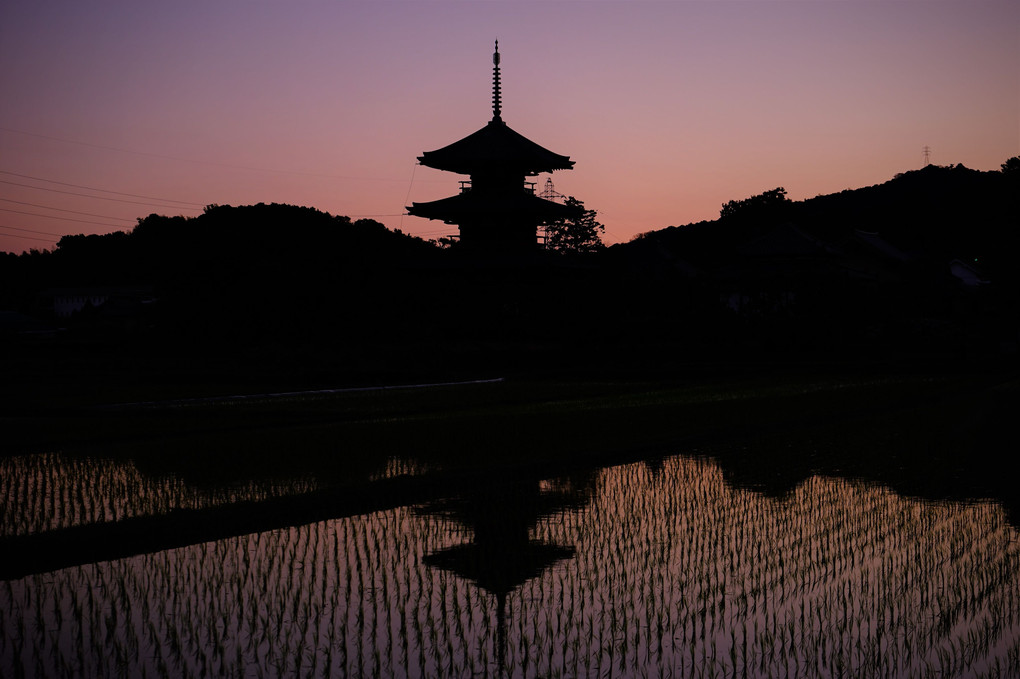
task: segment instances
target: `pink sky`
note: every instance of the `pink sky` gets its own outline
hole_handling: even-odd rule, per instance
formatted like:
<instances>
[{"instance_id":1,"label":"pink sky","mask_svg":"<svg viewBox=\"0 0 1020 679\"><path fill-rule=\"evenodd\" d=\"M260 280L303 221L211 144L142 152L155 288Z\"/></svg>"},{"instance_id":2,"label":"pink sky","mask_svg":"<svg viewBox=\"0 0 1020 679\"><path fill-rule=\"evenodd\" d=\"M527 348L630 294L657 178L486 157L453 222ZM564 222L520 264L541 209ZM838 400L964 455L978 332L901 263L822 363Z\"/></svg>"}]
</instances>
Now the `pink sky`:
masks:
<instances>
[{"instance_id":1,"label":"pink sky","mask_svg":"<svg viewBox=\"0 0 1020 679\"><path fill-rule=\"evenodd\" d=\"M52 247L61 234L126 230L147 213L197 215L205 204L292 203L352 217L367 216L427 239L455 232L455 227L402 214L406 205L454 194L462 177L415 166L417 156L466 136L490 120L492 42L501 40L504 120L519 133L576 161L575 169L554 174L556 189L599 211L610 243L628 240L640 232L717 217L721 203L783 185L794 200L879 183L922 164L922 148L930 145L932 162L992 170L1020 151L1020 2L707 1L701 2L289 2L265 0L182 2L33 2L0 4L0 252Z\"/></svg>"}]
</instances>

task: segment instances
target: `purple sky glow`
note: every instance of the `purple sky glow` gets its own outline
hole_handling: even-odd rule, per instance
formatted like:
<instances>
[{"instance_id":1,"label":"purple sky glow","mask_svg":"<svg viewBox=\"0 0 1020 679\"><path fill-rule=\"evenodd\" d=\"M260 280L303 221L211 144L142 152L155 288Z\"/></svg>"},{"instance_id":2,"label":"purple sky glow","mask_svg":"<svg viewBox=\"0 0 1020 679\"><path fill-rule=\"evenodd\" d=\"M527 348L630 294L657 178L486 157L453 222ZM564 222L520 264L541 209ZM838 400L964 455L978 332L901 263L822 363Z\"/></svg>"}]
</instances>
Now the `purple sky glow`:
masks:
<instances>
[{"instance_id":1,"label":"purple sky glow","mask_svg":"<svg viewBox=\"0 0 1020 679\"><path fill-rule=\"evenodd\" d=\"M551 150L572 157L576 167L552 176L556 189L599 211L609 242L627 241L640 232L717 217L720 204L783 185L794 200L879 183L922 164L926 144L933 162L993 170L1020 151L1020 3L969 1L744 1L345 2L242 0L164 3L31 1L0 6L0 252L52 248L62 234L124 231L148 213L198 215L206 204L296 203L355 218L366 216L427 239L455 233L455 227L402 214L406 205L454 194L462 177L414 165L420 152L437 149L482 127L491 117L491 52L498 37L503 59L503 118L511 127Z\"/></svg>"}]
</instances>

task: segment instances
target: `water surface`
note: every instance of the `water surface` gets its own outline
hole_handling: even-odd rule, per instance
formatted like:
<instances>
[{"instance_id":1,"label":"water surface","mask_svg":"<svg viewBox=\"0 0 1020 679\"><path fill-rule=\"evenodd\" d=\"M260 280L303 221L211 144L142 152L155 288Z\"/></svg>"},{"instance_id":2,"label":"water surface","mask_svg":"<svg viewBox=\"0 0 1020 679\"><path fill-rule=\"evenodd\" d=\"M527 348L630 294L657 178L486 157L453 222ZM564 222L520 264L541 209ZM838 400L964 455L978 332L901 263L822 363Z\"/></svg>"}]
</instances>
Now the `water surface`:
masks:
<instances>
[{"instance_id":1,"label":"water surface","mask_svg":"<svg viewBox=\"0 0 1020 679\"><path fill-rule=\"evenodd\" d=\"M425 501L402 503L399 495L382 510L337 512L334 518L0 581L0 676L479 676L550 677L638 676L861 677L1020 676L1020 541L1001 506L993 502L947 502L903 497L881 485L813 475L780 498L729 485L715 461L679 454L658 461L588 469L553 478L507 473L472 477L455 493L433 492ZM0 525L6 537L61 527L309 492L315 480L295 479L215 491L141 473L125 462L27 456L3 461ZM394 463L372 479L421 471Z\"/></svg>"}]
</instances>

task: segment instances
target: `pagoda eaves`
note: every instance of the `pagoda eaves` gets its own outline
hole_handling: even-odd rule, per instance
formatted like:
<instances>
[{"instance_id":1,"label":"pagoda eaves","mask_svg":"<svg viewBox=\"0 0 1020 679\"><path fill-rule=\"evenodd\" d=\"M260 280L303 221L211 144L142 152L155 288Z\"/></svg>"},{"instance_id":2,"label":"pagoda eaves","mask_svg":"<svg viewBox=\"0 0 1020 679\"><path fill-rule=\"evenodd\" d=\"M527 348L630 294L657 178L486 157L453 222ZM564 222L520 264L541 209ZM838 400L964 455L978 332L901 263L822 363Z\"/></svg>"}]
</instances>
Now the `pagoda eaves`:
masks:
<instances>
[{"instance_id":1,"label":"pagoda eaves","mask_svg":"<svg viewBox=\"0 0 1020 679\"><path fill-rule=\"evenodd\" d=\"M541 198L528 191L522 191L509 194L493 193L467 190L460 194L424 203L413 203L414 215L431 219L438 219L451 224L461 224L467 221L477 221L493 214L499 214L499 221L532 221L576 217L575 210L568 206Z\"/></svg>"},{"instance_id":2,"label":"pagoda eaves","mask_svg":"<svg viewBox=\"0 0 1020 679\"><path fill-rule=\"evenodd\" d=\"M508 126L501 120L492 119L486 126L462 139L437 150L424 152L418 159L422 165L459 174L474 174L481 171L496 169L533 176L541 172L572 169L575 163L566 156L555 153L528 139Z\"/></svg>"}]
</instances>

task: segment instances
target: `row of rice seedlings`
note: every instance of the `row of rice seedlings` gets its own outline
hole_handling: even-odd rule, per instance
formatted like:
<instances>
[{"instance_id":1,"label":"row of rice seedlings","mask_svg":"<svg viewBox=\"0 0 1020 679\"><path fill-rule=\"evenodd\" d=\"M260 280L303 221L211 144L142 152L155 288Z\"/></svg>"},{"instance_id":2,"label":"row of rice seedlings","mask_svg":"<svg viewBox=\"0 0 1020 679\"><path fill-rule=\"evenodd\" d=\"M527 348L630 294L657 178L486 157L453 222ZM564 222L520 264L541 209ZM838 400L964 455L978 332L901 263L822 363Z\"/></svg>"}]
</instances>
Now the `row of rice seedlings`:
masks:
<instances>
[{"instance_id":1,"label":"row of rice seedlings","mask_svg":"<svg viewBox=\"0 0 1020 679\"><path fill-rule=\"evenodd\" d=\"M394 478L404 476L421 476L436 470L437 468L434 464L423 462L414 458L399 456L392 456L387 459L383 469L376 473L369 476L369 481L374 481Z\"/></svg>"},{"instance_id":2,"label":"row of rice seedlings","mask_svg":"<svg viewBox=\"0 0 1020 679\"><path fill-rule=\"evenodd\" d=\"M717 467L708 461L673 458L654 476L642 464L603 470L587 508L542 519L532 531L533 540L576 546L576 557L545 570L506 597L504 639L500 636L495 596L450 572L425 566L425 555L469 540L462 527L405 508L227 540L1 583L0 589L0 675L105 676L496 676L502 667L508 676L1008 676L1020 672L1020 559L1015 532L996 505L936 505L901 499L886 490L815 478L781 501L727 488Z\"/></svg>"},{"instance_id":3,"label":"row of rice seedlings","mask_svg":"<svg viewBox=\"0 0 1020 679\"><path fill-rule=\"evenodd\" d=\"M195 509L245 500L260 500L280 495L306 492L316 487L312 479L297 479L284 482L250 482L222 488L195 489L174 476L154 478L141 474L133 464L81 456L67 456L56 452L0 458L0 537L32 534L51 530L133 517L165 513L175 509Z\"/></svg>"},{"instance_id":4,"label":"row of rice seedlings","mask_svg":"<svg viewBox=\"0 0 1020 679\"><path fill-rule=\"evenodd\" d=\"M980 671L984 665L1006 663L1001 641L1016 638L1017 552L1008 540L1016 538L998 508L925 505L904 501L882 490L817 478L782 503L765 500L753 494L729 491L717 476L689 473L704 463L685 461L667 489L678 502L654 502L643 466L631 467L598 493L586 534L593 544L578 543L578 563L567 565L567 583L575 566L583 584L615 590L581 599L593 609L581 619L614 623L606 608L640 613L632 635L616 638L616 647L585 646L586 639L608 636L598 631L565 646L594 663L614 662L610 650L630 659L617 665L614 671L662 660L661 669L713 667L716 672L756 675L827 674L922 674L917 658L934 657L927 649L943 647L955 655L955 664L934 669ZM931 625L916 621L938 619L930 582L938 564L951 564L955 598L968 612L964 627L939 637ZM563 540L563 525L550 521L535 533L545 540ZM966 560L954 547L960 537L985 558L983 564ZM937 533L922 541L928 526L951 525L954 541L940 541ZM656 597L648 586L649 579L628 577L670 560L670 571L651 569ZM906 517L912 517L910 530L890 530ZM577 669L561 665L541 672L576 673ZM604 544L610 534L621 539L618 544ZM542 579L528 585L541 591ZM561 591L555 601L570 600ZM542 612L524 612L525 620ZM584 671L601 671L597 663Z\"/></svg>"}]
</instances>

